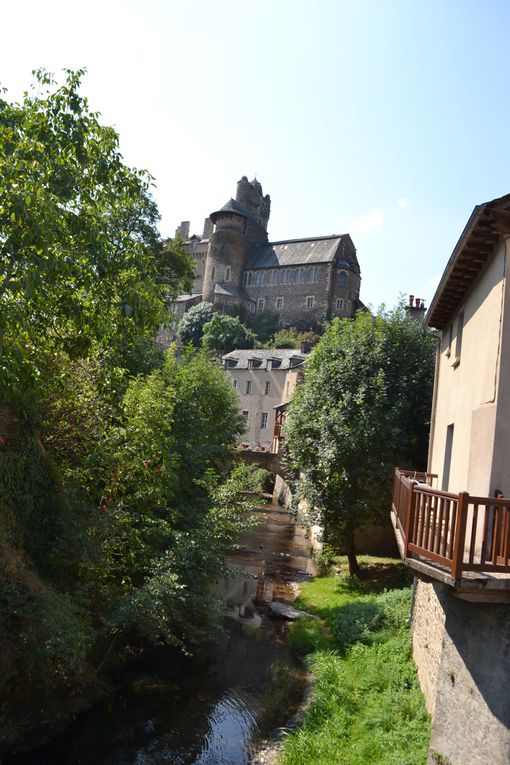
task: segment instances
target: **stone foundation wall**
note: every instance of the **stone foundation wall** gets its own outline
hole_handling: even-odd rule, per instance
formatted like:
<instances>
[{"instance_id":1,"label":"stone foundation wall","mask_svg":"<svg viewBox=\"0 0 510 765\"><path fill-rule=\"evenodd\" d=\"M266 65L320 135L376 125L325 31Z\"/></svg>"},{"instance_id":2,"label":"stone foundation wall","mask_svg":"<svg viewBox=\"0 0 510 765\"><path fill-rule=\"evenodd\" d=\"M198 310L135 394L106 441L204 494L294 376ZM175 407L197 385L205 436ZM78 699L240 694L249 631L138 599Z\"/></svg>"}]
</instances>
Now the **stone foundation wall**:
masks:
<instances>
[{"instance_id":1,"label":"stone foundation wall","mask_svg":"<svg viewBox=\"0 0 510 765\"><path fill-rule=\"evenodd\" d=\"M276 476L274 489L273 492L273 499L277 502L288 511L292 503L292 494L290 488L286 482L281 476L277 474Z\"/></svg>"},{"instance_id":2,"label":"stone foundation wall","mask_svg":"<svg viewBox=\"0 0 510 765\"><path fill-rule=\"evenodd\" d=\"M510 694L508 690L510 679L510 607L505 605L470 603L454 597L446 586L439 583L427 584L420 582L417 588L413 617L413 647L420 680L433 720L428 765L435 765L507 765L510 761Z\"/></svg>"},{"instance_id":3,"label":"stone foundation wall","mask_svg":"<svg viewBox=\"0 0 510 765\"><path fill-rule=\"evenodd\" d=\"M439 599L433 584L416 580L416 586L412 619L413 641L413 657L417 667L420 684L425 697L427 709L432 716L434 715L438 678L442 649L444 632L445 610Z\"/></svg>"}]
</instances>

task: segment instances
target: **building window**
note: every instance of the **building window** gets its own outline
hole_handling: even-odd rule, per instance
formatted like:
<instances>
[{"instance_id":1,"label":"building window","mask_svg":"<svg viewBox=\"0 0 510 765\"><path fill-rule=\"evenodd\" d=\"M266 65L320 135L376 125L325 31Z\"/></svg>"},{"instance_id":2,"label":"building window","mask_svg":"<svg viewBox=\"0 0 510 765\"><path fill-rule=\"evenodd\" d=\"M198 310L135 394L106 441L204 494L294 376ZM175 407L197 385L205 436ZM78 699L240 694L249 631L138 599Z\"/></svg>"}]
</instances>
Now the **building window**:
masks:
<instances>
[{"instance_id":1,"label":"building window","mask_svg":"<svg viewBox=\"0 0 510 765\"><path fill-rule=\"evenodd\" d=\"M276 298L276 301L275 305L276 309L282 309L284 304L284 300L283 296L280 296Z\"/></svg>"},{"instance_id":2,"label":"building window","mask_svg":"<svg viewBox=\"0 0 510 765\"><path fill-rule=\"evenodd\" d=\"M264 429L267 428L268 414L269 413L263 412L261 414L260 429Z\"/></svg>"},{"instance_id":3,"label":"building window","mask_svg":"<svg viewBox=\"0 0 510 765\"><path fill-rule=\"evenodd\" d=\"M340 287L346 287L347 285L348 280L347 273L346 271L340 271L339 273L339 277L338 281Z\"/></svg>"},{"instance_id":4,"label":"building window","mask_svg":"<svg viewBox=\"0 0 510 765\"><path fill-rule=\"evenodd\" d=\"M252 390L252 382L253 381L250 380L246 381L245 392L246 395L250 395Z\"/></svg>"},{"instance_id":5,"label":"building window","mask_svg":"<svg viewBox=\"0 0 510 765\"><path fill-rule=\"evenodd\" d=\"M232 380L232 387L235 389L239 388L238 387L238 379L234 378Z\"/></svg>"},{"instance_id":6,"label":"building window","mask_svg":"<svg viewBox=\"0 0 510 765\"><path fill-rule=\"evenodd\" d=\"M244 277L244 286L250 286L252 282L252 272L250 271L246 271Z\"/></svg>"},{"instance_id":7,"label":"building window","mask_svg":"<svg viewBox=\"0 0 510 765\"><path fill-rule=\"evenodd\" d=\"M344 302L342 298L338 298L336 301L336 306L337 310L342 310L343 308L343 304Z\"/></svg>"},{"instance_id":8,"label":"building window","mask_svg":"<svg viewBox=\"0 0 510 765\"><path fill-rule=\"evenodd\" d=\"M229 266L226 267L225 281L228 282L231 280L231 267Z\"/></svg>"},{"instance_id":9,"label":"building window","mask_svg":"<svg viewBox=\"0 0 510 765\"><path fill-rule=\"evenodd\" d=\"M260 271L256 273L256 285L259 286L263 286L264 284L264 272L262 271Z\"/></svg>"},{"instance_id":10,"label":"building window","mask_svg":"<svg viewBox=\"0 0 510 765\"><path fill-rule=\"evenodd\" d=\"M318 282L319 278L319 271L318 267L313 267L309 269L308 278L309 283L314 283Z\"/></svg>"},{"instance_id":11,"label":"building window","mask_svg":"<svg viewBox=\"0 0 510 765\"><path fill-rule=\"evenodd\" d=\"M250 312L255 313L256 307L256 306L255 302L251 301L249 307Z\"/></svg>"},{"instance_id":12,"label":"building window","mask_svg":"<svg viewBox=\"0 0 510 765\"><path fill-rule=\"evenodd\" d=\"M271 381L266 381L265 386L265 395L269 395L271 390Z\"/></svg>"},{"instance_id":13,"label":"building window","mask_svg":"<svg viewBox=\"0 0 510 765\"><path fill-rule=\"evenodd\" d=\"M275 270L271 270L269 273L268 280L269 285L275 285L276 283L276 272Z\"/></svg>"},{"instance_id":14,"label":"building window","mask_svg":"<svg viewBox=\"0 0 510 765\"><path fill-rule=\"evenodd\" d=\"M284 269L282 273L282 284L287 284L291 283L290 270L288 269Z\"/></svg>"},{"instance_id":15,"label":"building window","mask_svg":"<svg viewBox=\"0 0 510 765\"><path fill-rule=\"evenodd\" d=\"M213 280L215 276L215 268L213 265L211 277Z\"/></svg>"},{"instance_id":16,"label":"building window","mask_svg":"<svg viewBox=\"0 0 510 765\"><path fill-rule=\"evenodd\" d=\"M304 281L304 269L302 268L298 268L296 272L296 284L302 284Z\"/></svg>"},{"instance_id":17,"label":"building window","mask_svg":"<svg viewBox=\"0 0 510 765\"><path fill-rule=\"evenodd\" d=\"M452 343L453 339L453 323L451 323L448 330L448 340L447 344L446 353L447 358L449 358L451 354Z\"/></svg>"},{"instance_id":18,"label":"building window","mask_svg":"<svg viewBox=\"0 0 510 765\"><path fill-rule=\"evenodd\" d=\"M349 299L346 303L346 310L349 315L351 312L352 304L350 300Z\"/></svg>"},{"instance_id":19,"label":"building window","mask_svg":"<svg viewBox=\"0 0 510 765\"><path fill-rule=\"evenodd\" d=\"M464 313L463 311L458 315L457 322L457 326L455 346L455 357L453 362L453 366L456 367L459 365L461 356L462 343L464 320Z\"/></svg>"},{"instance_id":20,"label":"building window","mask_svg":"<svg viewBox=\"0 0 510 765\"><path fill-rule=\"evenodd\" d=\"M448 491L452 456L452 452L454 432L454 424L452 423L447 426L446 438L444 455L443 468L441 487L441 491Z\"/></svg>"},{"instance_id":21,"label":"building window","mask_svg":"<svg viewBox=\"0 0 510 765\"><path fill-rule=\"evenodd\" d=\"M314 296L307 296L306 299L306 307L308 308L312 308L314 305Z\"/></svg>"},{"instance_id":22,"label":"building window","mask_svg":"<svg viewBox=\"0 0 510 765\"><path fill-rule=\"evenodd\" d=\"M259 298L257 304L257 310L259 311L263 311L265 307L265 298Z\"/></svg>"},{"instance_id":23,"label":"building window","mask_svg":"<svg viewBox=\"0 0 510 765\"><path fill-rule=\"evenodd\" d=\"M243 410L242 413L242 415L245 421L245 426L247 427L248 425L249 411L247 410Z\"/></svg>"}]
</instances>

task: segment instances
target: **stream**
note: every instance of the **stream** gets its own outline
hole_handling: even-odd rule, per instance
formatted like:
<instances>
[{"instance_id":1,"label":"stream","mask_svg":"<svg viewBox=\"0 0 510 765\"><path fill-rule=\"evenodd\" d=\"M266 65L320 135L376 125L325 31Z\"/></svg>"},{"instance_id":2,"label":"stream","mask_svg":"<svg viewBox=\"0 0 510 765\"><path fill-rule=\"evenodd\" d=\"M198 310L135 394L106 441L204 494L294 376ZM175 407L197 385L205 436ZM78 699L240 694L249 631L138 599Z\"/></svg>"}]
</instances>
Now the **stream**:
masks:
<instances>
[{"instance_id":1,"label":"stream","mask_svg":"<svg viewBox=\"0 0 510 765\"><path fill-rule=\"evenodd\" d=\"M75 720L67 730L46 746L35 751L3 757L3 765L248 765L260 741L288 723L301 704L307 683L306 673L286 648L286 623L267 615L267 604L273 600L291 602L295 597L299 584L315 573L304 531L294 526L288 513L274 502L258 507L259 522L243 539L243 550L230 556L229 565L244 572L219 583L220 594L229 602L229 614L223 634L197 657L175 661L175 654L167 649L156 649L123 672L121 681L115 691Z\"/></svg>"}]
</instances>

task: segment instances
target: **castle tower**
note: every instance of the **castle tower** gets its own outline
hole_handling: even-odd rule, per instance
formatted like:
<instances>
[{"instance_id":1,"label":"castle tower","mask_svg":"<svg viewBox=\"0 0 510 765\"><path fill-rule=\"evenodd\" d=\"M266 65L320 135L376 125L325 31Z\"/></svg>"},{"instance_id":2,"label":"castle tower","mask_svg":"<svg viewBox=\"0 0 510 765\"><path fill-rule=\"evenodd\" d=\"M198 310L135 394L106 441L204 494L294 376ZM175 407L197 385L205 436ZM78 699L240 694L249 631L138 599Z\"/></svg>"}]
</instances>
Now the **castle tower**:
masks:
<instances>
[{"instance_id":1,"label":"castle tower","mask_svg":"<svg viewBox=\"0 0 510 765\"><path fill-rule=\"evenodd\" d=\"M259 182L255 180L251 182L243 175L237 186L236 200L231 199L218 211L214 212L209 216L216 227L210 238L205 270L202 295L203 300L218 305L236 305L243 301L243 280L244 268L247 255L259 244L268 243L267 227L270 211L270 197L262 195L262 188Z\"/></svg>"}]
</instances>

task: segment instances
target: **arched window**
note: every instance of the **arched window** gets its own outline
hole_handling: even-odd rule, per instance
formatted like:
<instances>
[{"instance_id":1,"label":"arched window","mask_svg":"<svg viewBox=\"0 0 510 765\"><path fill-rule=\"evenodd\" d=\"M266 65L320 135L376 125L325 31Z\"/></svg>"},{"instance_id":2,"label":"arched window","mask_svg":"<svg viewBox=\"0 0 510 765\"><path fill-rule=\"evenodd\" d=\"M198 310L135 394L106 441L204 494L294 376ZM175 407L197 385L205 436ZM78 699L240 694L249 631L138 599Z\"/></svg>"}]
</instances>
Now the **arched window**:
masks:
<instances>
[{"instance_id":1,"label":"arched window","mask_svg":"<svg viewBox=\"0 0 510 765\"><path fill-rule=\"evenodd\" d=\"M340 271L339 273L339 277L338 282L340 287L347 287L348 280L348 276L346 271Z\"/></svg>"}]
</instances>

